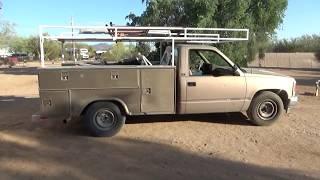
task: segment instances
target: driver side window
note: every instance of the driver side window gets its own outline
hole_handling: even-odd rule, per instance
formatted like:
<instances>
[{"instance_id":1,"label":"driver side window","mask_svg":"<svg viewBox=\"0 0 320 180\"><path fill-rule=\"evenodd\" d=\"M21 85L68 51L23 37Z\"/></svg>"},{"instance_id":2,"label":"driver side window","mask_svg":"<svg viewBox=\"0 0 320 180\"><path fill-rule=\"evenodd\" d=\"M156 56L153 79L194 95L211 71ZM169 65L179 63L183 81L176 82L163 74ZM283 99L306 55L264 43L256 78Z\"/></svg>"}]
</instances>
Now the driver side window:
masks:
<instances>
[{"instance_id":1,"label":"driver side window","mask_svg":"<svg viewBox=\"0 0 320 180\"><path fill-rule=\"evenodd\" d=\"M189 68L190 76L221 76L232 75L234 74L233 69L225 60L221 55L216 52L211 50L197 49L193 49L189 51Z\"/></svg>"}]
</instances>

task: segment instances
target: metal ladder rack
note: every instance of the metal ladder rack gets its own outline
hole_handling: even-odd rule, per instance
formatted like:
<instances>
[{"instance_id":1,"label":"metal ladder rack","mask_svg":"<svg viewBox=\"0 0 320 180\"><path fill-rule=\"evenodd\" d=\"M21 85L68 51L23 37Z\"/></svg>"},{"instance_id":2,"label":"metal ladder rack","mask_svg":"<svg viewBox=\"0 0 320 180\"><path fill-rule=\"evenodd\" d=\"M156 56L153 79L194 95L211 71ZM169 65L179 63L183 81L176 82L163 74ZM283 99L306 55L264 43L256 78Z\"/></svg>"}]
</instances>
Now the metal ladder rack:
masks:
<instances>
[{"instance_id":1,"label":"metal ladder rack","mask_svg":"<svg viewBox=\"0 0 320 180\"><path fill-rule=\"evenodd\" d=\"M44 47L43 45L45 40L56 40L62 42L112 42L117 42L124 41L122 42L140 41L163 42L171 42L172 51L173 53L175 43L190 43L211 44L241 41L247 41L249 38L249 30L247 29L207 28L178 27L156 27L142 26L138 27L124 26L55 26L41 25L39 28L40 45L41 63L44 67ZM174 61L174 55L172 55L172 66ZM45 32L49 34L42 34Z\"/></svg>"}]
</instances>

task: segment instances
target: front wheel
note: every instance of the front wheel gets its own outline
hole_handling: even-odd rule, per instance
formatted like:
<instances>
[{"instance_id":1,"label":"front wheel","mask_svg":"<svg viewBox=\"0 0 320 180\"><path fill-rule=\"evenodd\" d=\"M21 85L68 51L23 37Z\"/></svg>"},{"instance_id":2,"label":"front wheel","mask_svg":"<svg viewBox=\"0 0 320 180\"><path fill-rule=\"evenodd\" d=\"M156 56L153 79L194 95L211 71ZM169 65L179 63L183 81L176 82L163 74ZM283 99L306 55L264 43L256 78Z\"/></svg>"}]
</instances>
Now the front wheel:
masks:
<instances>
[{"instance_id":1,"label":"front wheel","mask_svg":"<svg viewBox=\"0 0 320 180\"><path fill-rule=\"evenodd\" d=\"M122 115L120 110L118 106L113 103L109 102L98 102L91 105L90 106L87 111L85 115L85 123L87 128L93 136L102 137L109 137L113 136L119 132L125 122L125 116Z\"/></svg>"},{"instance_id":2,"label":"front wheel","mask_svg":"<svg viewBox=\"0 0 320 180\"><path fill-rule=\"evenodd\" d=\"M270 125L279 119L283 113L284 109L284 106L282 101L280 97L276 94L272 92L266 91L260 94L253 99L249 108L247 112L247 114L252 123L256 125L263 126Z\"/></svg>"}]
</instances>

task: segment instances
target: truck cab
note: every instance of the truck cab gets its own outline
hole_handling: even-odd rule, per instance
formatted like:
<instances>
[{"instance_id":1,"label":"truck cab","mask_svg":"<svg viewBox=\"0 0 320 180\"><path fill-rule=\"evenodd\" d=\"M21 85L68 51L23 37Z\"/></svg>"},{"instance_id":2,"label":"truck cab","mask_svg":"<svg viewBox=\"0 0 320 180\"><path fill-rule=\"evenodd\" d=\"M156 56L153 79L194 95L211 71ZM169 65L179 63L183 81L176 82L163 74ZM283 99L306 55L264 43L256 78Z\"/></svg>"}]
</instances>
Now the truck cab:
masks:
<instances>
[{"instance_id":1,"label":"truck cab","mask_svg":"<svg viewBox=\"0 0 320 180\"><path fill-rule=\"evenodd\" d=\"M241 111L244 104L246 92L246 83L244 73L231 61L221 52L216 48L211 46L195 45L178 45L180 53L180 60L178 65L179 69L179 74L178 72L180 92L179 94L180 104L179 113L202 113L225 112L236 112Z\"/></svg>"}]
</instances>

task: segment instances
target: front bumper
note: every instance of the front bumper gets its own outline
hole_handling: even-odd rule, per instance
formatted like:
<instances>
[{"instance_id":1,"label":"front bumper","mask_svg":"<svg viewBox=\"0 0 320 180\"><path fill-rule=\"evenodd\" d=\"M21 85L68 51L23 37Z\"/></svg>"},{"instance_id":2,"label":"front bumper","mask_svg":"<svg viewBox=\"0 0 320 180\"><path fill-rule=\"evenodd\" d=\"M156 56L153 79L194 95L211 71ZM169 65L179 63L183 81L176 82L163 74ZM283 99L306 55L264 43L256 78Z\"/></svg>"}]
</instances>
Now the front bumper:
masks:
<instances>
[{"instance_id":1,"label":"front bumper","mask_svg":"<svg viewBox=\"0 0 320 180\"><path fill-rule=\"evenodd\" d=\"M298 96L292 96L289 100L287 110L286 112L289 113L291 108L292 108L298 104Z\"/></svg>"},{"instance_id":2,"label":"front bumper","mask_svg":"<svg viewBox=\"0 0 320 180\"><path fill-rule=\"evenodd\" d=\"M292 96L289 100L288 108L289 107L290 108L296 106L298 102L298 96Z\"/></svg>"}]
</instances>

